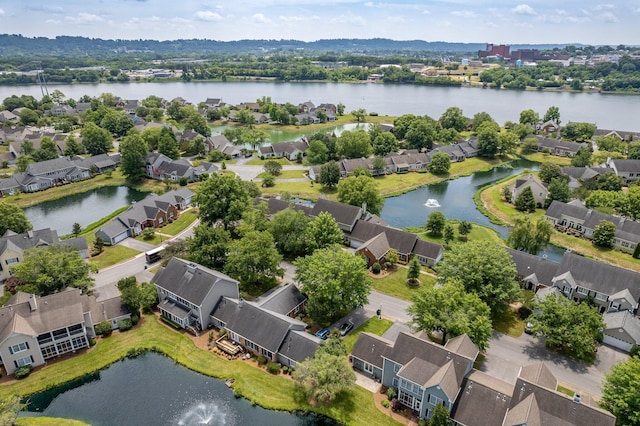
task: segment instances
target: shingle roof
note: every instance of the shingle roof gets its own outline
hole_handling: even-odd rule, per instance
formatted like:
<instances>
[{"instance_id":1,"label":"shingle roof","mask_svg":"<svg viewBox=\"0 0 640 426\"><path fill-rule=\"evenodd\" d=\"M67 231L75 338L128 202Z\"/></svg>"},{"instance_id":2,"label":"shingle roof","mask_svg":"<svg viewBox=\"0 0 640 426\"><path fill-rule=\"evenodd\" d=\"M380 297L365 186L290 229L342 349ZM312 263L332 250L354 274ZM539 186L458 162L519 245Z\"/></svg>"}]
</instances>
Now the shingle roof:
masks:
<instances>
[{"instance_id":1,"label":"shingle roof","mask_svg":"<svg viewBox=\"0 0 640 426\"><path fill-rule=\"evenodd\" d=\"M10 244L13 249L25 250L36 247L57 244L61 243L56 231L47 228L19 234L11 233L12 234L6 233L0 239L0 253L4 252Z\"/></svg>"},{"instance_id":2,"label":"shingle roof","mask_svg":"<svg viewBox=\"0 0 640 426\"><path fill-rule=\"evenodd\" d=\"M362 214L361 207L354 206L337 202L327 200L322 198L317 201L312 210L311 216L316 217L322 212L328 212L333 216L337 223L349 226L352 226Z\"/></svg>"},{"instance_id":3,"label":"shingle roof","mask_svg":"<svg viewBox=\"0 0 640 426\"><path fill-rule=\"evenodd\" d=\"M491 426L502 425L507 411L511 402L511 395L513 391L513 386L494 377L476 370L473 370L465 379L462 384L462 388L458 398L451 412L451 417L462 425L475 426Z\"/></svg>"},{"instance_id":4,"label":"shingle roof","mask_svg":"<svg viewBox=\"0 0 640 426\"><path fill-rule=\"evenodd\" d=\"M606 313L602 316L606 326L605 330L622 329L626 331L634 340L636 344L640 344L640 319L634 316L628 311L619 311L615 312Z\"/></svg>"},{"instance_id":5,"label":"shingle roof","mask_svg":"<svg viewBox=\"0 0 640 426\"><path fill-rule=\"evenodd\" d=\"M549 389L555 390L558 383L556 378L546 366L543 362L532 364L522 367L518 376L530 382Z\"/></svg>"},{"instance_id":6,"label":"shingle roof","mask_svg":"<svg viewBox=\"0 0 640 426\"><path fill-rule=\"evenodd\" d=\"M619 172L631 172L633 173L640 172L640 160L626 160L619 159L611 161L615 164L615 169Z\"/></svg>"},{"instance_id":7,"label":"shingle roof","mask_svg":"<svg viewBox=\"0 0 640 426\"><path fill-rule=\"evenodd\" d=\"M359 336L351 352L352 356L371 364L381 369L383 368L383 360L382 355L393 346L393 343L379 336L366 332L362 332Z\"/></svg>"},{"instance_id":8,"label":"shingle roof","mask_svg":"<svg viewBox=\"0 0 640 426\"><path fill-rule=\"evenodd\" d=\"M547 286L551 286L553 277L557 275L559 263L534 255L521 251L510 248L506 248L507 252L511 255L517 270L518 275L525 279L534 273L539 283Z\"/></svg>"},{"instance_id":9,"label":"shingle roof","mask_svg":"<svg viewBox=\"0 0 640 426\"><path fill-rule=\"evenodd\" d=\"M309 358L313 358L315 352L320 344L320 340L311 334L302 331L290 330L279 348L278 353L287 358L291 359L296 362L302 362Z\"/></svg>"},{"instance_id":10,"label":"shingle roof","mask_svg":"<svg viewBox=\"0 0 640 426\"><path fill-rule=\"evenodd\" d=\"M430 259L437 259L441 253L443 249L441 245L429 242L418 238L412 252L417 255L423 256Z\"/></svg>"},{"instance_id":11,"label":"shingle roof","mask_svg":"<svg viewBox=\"0 0 640 426\"><path fill-rule=\"evenodd\" d=\"M160 269L155 275L152 281L157 285L200 307L206 297L215 285L223 282L235 284L237 285L237 281L222 273L210 269L197 264L188 262L180 258L174 257L169 262L166 267Z\"/></svg>"},{"instance_id":12,"label":"shingle roof","mask_svg":"<svg viewBox=\"0 0 640 426\"><path fill-rule=\"evenodd\" d=\"M375 260L378 260L385 256L390 249L390 248L385 231L379 234L364 242L358 249L358 251L365 249L368 249L375 258Z\"/></svg>"},{"instance_id":13,"label":"shingle roof","mask_svg":"<svg viewBox=\"0 0 640 426\"><path fill-rule=\"evenodd\" d=\"M307 299L298 289L295 285L288 283L283 286L276 287L272 293L266 297L266 299L259 305L263 308L280 314L287 315L293 310Z\"/></svg>"},{"instance_id":14,"label":"shingle roof","mask_svg":"<svg viewBox=\"0 0 640 426\"><path fill-rule=\"evenodd\" d=\"M468 335L464 334L452 338L447 341L444 346L445 348L474 360L476 359L479 353L479 349L471 340Z\"/></svg>"}]
</instances>

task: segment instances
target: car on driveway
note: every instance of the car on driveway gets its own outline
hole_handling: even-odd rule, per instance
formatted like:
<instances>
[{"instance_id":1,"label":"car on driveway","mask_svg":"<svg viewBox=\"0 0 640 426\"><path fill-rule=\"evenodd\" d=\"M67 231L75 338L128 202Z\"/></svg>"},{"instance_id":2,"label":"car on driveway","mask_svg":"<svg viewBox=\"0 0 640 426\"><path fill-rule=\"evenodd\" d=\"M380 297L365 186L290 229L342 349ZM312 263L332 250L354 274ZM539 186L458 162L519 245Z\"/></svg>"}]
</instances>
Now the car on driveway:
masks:
<instances>
[{"instance_id":1,"label":"car on driveway","mask_svg":"<svg viewBox=\"0 0 640 426\"><path fill-rule=\"evenodd\" d=\"M531 322L527 322L525 326L524 331L527 334L532 335L533 333L532 327L533 329L533 325Z\"/></svg>"},{"instance_id":2,"label":"car on driveway","mask_svg":"<svg viewBox=\"0 0 640 426\"><path fill-rule=\"evenodd\" d=\"M345 336L347 334L353 329L354 325L355 324L351 321L349 321L342 323L342 325L340 327L340 334L341 336Z\"/></svg>"},{"instance_id":3,"label":"car on driveway","mask_svg":"<svg viewBox=\"0 0 640 426\"><path fill-rule=\"evenodd\" d=\"M325 328L318 330L315 334L315 336L323 340L325 340L327 339L330 332L329 333L329 329Z\"/></svg>"}]
</instances>

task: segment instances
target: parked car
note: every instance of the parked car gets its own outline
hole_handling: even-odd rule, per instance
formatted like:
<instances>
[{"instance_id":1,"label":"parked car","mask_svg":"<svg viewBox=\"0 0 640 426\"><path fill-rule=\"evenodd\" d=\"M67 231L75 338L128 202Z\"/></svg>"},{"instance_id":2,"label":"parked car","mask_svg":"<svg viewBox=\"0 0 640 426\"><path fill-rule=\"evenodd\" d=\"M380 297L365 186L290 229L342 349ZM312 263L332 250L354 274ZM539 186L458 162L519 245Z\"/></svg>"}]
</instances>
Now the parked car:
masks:
<instances>
[{"instance_id":1,"label":"parked car","mask_svg":"<svg viewBox=\"0 0 640 426\"><path fill-rule=\"evenodd\" d=\"M525 325L524 332L531 335L533 334L533 329L532 331L533 324L531 322L527 322Z\"/></svg>"},{"instance_id":2,"label":"parked car","mask_svg":"<svg viewBox=\"0 0 640 426\"><path fill-rule=\"evenodd\" d=\"M315 336L323 340L325 340L327 339L329 334L329 330L326 328L325 328L318 330L315 334Z\"/></svg>"},{"instance_id":3,"label":"parked car","mask_svg":"<svg viewBox=\"0 0 640 426\"><path fill-rule=\"evenodd\" d=\"M345 336L347 334L353 329L354 325L352 321L347 321L349 322L344 322L340 327L340 334L341 336Z\"/></svg>"}]
</instances>

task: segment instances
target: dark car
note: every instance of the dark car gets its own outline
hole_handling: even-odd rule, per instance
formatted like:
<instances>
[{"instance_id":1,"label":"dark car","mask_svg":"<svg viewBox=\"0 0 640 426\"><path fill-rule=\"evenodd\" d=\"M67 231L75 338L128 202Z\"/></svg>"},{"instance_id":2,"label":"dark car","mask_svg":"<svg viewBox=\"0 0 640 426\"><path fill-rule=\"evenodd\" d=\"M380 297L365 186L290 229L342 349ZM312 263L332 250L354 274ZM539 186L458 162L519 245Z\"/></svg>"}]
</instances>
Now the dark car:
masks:
<instances>
[{"instance_id":1,"label":"dark car","mask_svg":"<svg viewBox=\"0 0 640 426\"><path fill-rule=\"evenodd\" d=\"M353 322L349 321L348 322L344 322L340 327L340 335L343 336L344 336L350 332L354 326Z\"/></svg>"},{"instance_id":2,"label":"dark car","mask_svg":"<svg viewBox=\"0 0 640 426\"><path fill-rule=\"evenodd\" d=\"M318 330L315 334L315 336L323 340L326 340L329 334L329 330L326 328L325 328Z\"/></svg>"}]
</instances>

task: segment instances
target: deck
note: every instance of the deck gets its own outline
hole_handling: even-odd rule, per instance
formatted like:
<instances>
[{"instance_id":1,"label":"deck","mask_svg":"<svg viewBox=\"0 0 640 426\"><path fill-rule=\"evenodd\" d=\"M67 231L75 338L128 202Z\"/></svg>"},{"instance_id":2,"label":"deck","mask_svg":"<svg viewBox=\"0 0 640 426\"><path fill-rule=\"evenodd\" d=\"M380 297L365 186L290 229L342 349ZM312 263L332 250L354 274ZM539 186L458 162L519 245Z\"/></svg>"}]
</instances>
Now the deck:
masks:
<instances>
[{"instance_id":1,"label":"deck","mask_svg":"<svg viewBox=\"0 0 640 426\"><path fill-rule=\"evenodd\" d=\"M226 353L230 355L235 355L242 352L242 347L238 344L227 339L225 335L216 340L216 346L221 350Z\"/></svg>"}]
</instances>

